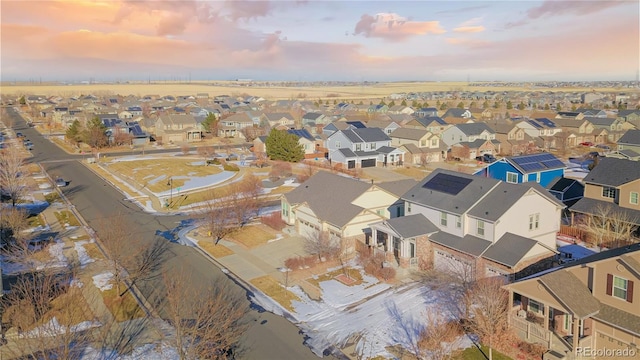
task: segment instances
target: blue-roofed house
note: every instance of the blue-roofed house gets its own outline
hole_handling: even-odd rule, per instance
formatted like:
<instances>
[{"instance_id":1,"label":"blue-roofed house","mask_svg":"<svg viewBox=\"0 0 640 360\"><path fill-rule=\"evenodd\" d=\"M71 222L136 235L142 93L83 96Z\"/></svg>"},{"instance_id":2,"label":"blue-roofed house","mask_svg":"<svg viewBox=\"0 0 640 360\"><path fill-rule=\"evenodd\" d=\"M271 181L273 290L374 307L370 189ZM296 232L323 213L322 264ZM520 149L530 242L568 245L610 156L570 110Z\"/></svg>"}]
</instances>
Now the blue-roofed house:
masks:
<instances>
[{"instance_id":1,"label":"blue-roofed house","mask_svg":"<svg viewBox=\"0 0 640 360\"><path fill-rule=\"evenodd\" d=\"M552 154L548 153L537 153L517 156L505 157L497 161L474 173L474 175L478 175L505 181L509 183L516 183L535 182L544 187L557 178L564 176L565 164Z\"/></svg>"}]
</instances>

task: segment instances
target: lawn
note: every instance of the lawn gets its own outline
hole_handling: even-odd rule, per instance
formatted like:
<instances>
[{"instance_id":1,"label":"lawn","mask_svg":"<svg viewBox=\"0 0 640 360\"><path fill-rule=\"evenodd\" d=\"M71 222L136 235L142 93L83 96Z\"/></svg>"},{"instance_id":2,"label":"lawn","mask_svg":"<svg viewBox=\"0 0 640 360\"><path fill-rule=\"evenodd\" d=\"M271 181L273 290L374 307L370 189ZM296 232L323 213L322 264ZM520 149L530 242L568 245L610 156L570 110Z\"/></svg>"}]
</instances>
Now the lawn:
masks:
<instances>
[{"instance_id":1,"label":"lawn","mask_svg":"<svg viewBox=\"0 0 640 360\"><path fill-rule=\"evenodd\" d=\"M261 277L250 280L250 283L269 297L277 302L286 309L291 312L295 311L290 301L301 301L301 299L281 285L277 280L270 276L266 275Z\"/></svg>"},{"instance_id":2,"label":"lawn","mask_svg":"<svg viewBox=\"0 0 640 360\"><path fill-rule=\"evenodd\" d=\"M346 274L343 269L338 269L321 275L316 278L309 278L305 280L310 283L319 288L320 288L319 283L333 279L337 276ZM362 275L359 270L347 267L346 271L348 275L354 282L347 285L352 286L361 284L363 279L362 280Z\"/></svg>"},{"instance_id":3,"label":"lawn","mask_svg":"<svg viewBox=\"0 0 640 360\"><path fill-rule=\"evenodd\" d=\"M108 168L112 171L121 175L125 178L132 180L139 186L145 187L153 192L163 192L182 187L189 178L194 177L204 177L216 174L222 171L219 167L215 166L193 165L193 163L199 163L204 161L202 159L194 158L186 158L182 159L170 158L159 158L154 159L112 162L108 164ZM170 175L172 184L168 184Z\"/></svg>"},{"instance_id":4,"label":"lawn","mask_svg":"<svg viewBox=\"0 0 640 360\"><path fill-rule=\"evenodd\" d=\"M132 294L128 291L119 298L115 284L112 289L103 291L101 293L105 304L117 322L120 322L134 319L144 317L145 313L139 306ZM121 287L120 291L124 291L125 286L124 283Z\"/></svg>"},{"instance_id":5,"label":"lawn","mask_svg":"<svg viewBox=\"0 0 640 360\"><path fill-rule=\"evenodd\" d=\"M426 177L429 173L428 171L414 167L398 167L400 168L393 169L393 172L406 176L413 178L417 180L421 180Z\"/></svg>"},{"instance_id":6,"label":"lawn","mask_svg":"<svg viewBox=\"0 0 640 360\"><path fill-rule=\"evenodd\" d=\"M67 224L69 226L81 226L81 225L77 218L71 212L67 210L64 210L60 212L54 212L54 214L59 222L63 225Z\"/></svg>"},{"instance_id":7,"label":"lawn","mask_svg":"<svg viewBox=\"0 0 640 360\"><path fill-rule=\"evenodd\" d=\"M247 247L248 248L254 248L266 244L268 241L276 238L276 236L273 231L273 230L264 225L260 224L261 225L254 225L246 226L231 235L230 239Z\"/></svg>"},{"instance_id":8,"label":"lawn","mask_svg":"<svg viewBox=\"0 0 640 360\"><path fill-rule=\"evenodd\" d=\"M67 152L67 153L74 154L78 153L78 149L72 145L62 139L59 138L55 136L48 138L55 144L63 150ZM43 129L42 133L43 132L47 133Z\"/></svg>"},{"instance_id":9,"label":"lawn","mask_svg":"<svg viewBox=\"0 0 640 360\"><path fill-rule=\"evenodd\" d=\"M49 193L44 196L46 201L49 203L53 203L60 200L61 199L59 194L55 191Z\"/></svg>"},{"instance_id":10,"label":"lawn","mask_svg":"<svg viewBox=\"0 0 640 360\"><path fill-rule=\"evenodd\" d=\"M460 353L456 356L453 357L453 359L460 360L488 360L488 347L482 345L482 351L475 346L471 346ZM511 358L493 349L492 354L493 360L511 360Z\"/></svg>"},{"instance_id":11,"label":"lawn","mask_svg":"<svg viewBox=\"0 0 640 360\"><path fill-rule=\"evenodd\" d=\"M105 259L104 255L103 254L96 243L87 243L82 245L86 251L88 256L95 260L104 259Z\"/></svg>"},{"instance_id":12,"label":"lawn","mask_svg":"<svg viewBox=\"0 0 640 360\"><path fill-rule=\"evenodd\" d=\"M213 240L201 240L198 242L198 246L215 258L219 258L230 255L235 253L230 249L220 244L216 244L218 245L213 244Z\"/></svg>"},{"instance_id":13,"label":"lawn","mask_svg":"<svg viewBox=\"0 0 640 360\"><path fill-rule=\"evenodd\" d=\"M34 228L40 226L44 227L45 225L44 219L43 218L41 214L37 214L39 215L32 216L28 218L28 222L30 227Z\"/></svg>"}]
</instances>

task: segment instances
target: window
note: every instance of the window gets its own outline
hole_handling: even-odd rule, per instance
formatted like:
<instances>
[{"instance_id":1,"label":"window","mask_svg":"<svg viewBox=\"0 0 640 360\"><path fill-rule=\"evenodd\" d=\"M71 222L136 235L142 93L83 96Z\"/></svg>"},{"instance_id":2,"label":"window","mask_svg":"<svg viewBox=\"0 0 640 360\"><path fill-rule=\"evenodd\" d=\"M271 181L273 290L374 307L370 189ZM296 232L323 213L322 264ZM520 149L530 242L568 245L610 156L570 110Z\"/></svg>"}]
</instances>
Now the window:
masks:
<instances>
[{"instance_id":1,"label":"window","mask_svg":"<svg viewBox=\"0 0 640 360\"><path fill-rule=\"evenodd\" d=\"M484 222L481 220L477 220L477 235L482 236L484 236Z\"/></svg>"},{"instance_id":2,"label":"window","mask_svg":"<svg viewBox=\"0 0 640 360\"><path fill-rule=\"evenodd\" d=\"M538 214L533 214L529 216L529 230L537 230L539 227L539 214L537 213Z\"/></svg>"},{"instance_id":3,"label":"window","mask_svg":"<svg viewBox=\"0 0 640 360\"><path fill-rule=\"evenodd\" d=\"M376 210L377 215L383 216L384 214L384 209L380 209Z\"/></svg>"},{"instance_id":4,"label":"window","mask_svg":"<svg viewBox=\"0 0 640 360\"><path fill-rule=\"evenodd\" d=\"M536 301L531 299L529 299L528 306L528 311L530 311L537 314L542 314L543 312L543 305Z\"/></svg>"},{"instance_id":5,"label":"window","mask_svg":"<svg viewBox=\"0 0 640 360\"><path fill-rule=\"evenodd\" d=\"M459 229L461 228L461 217L459 216L455 216L455 227Z\"/></svg>"},{"instance_id":6,"label":"window","mask_svg":"<svg viewBox=\"0 0 640 360\"><path fill-rule=\"evenodd\" d=\"M612 187L603 187L602 194L603 198L604 197L615 199L616 191L616 189Z\"/></svg>"},{"instance_id":7,"label":"window","mask_svg":"<svg viewBox=\"0 0 640 360\"><path fill-rule=\"evenodd\" d=\"M431 146L434 147L438 146L438 140L439 139L435 138L431 140Z\"/></svg>"},{"instance_id":8,"label":"window","mask_svg":"<svg viewBox=\"0 0 640 360\"><path fill-rule=\"evenodd\" d=\"M338 150L340 147L340 142L338 141L335 142L335 146Z\"/></svg>"},{"instance_id":9,"label":"window","mask_svg":"<svg viewBox=\"0 0 640 360\"><path fill-rule=\"evenodd\" d=\"M631 192L630 195L630 199L629 201L631 204L638 205L639 201L639 193L637 192Z\"/></svg>"},{"instance_id":10,"label":"window","mask_svg":"<svg viewBox=\"0 0 640 360\"><path fill-rule=\"evenodd\" d=\"M507 172L506 176L508 184L509 183L518 183L518 174L516 173L511 172Z\"/></svg>"},{"instance_id":11,"label":"window","mask_svg":"<svg viewBox=\"0 0 640 360\"><path fill-rule=\"evenodd\" d=\"M357 151L361 151L361 144L356 144L355 150Z\"/></svg>"},{"instance_id":12,"label":"window","mask_svg":"<svg viewBox=\"0 0 640 360\"><path fill-rule=\"evenodd\" d=\"M615 276L613 278L613 296L624 300L628 300L627 299L628 280Z\"/></svg>"},{"instance_id":13,"label":"window","mask_svg":"<svg viewBox=\"0 0 640 360\"><path fill-rule=\"evenodd\" d=\"M421 140L420 146L422 147L426 147L427 143L427 140Z\"/></svg>"},{"instance_id":14,"label":"window","mask_svg":"<svg viewBox=\"0 0 640 360\"><path fill-rule=\"evenodd\" d=\"M440 221L441 225L446 227L447 225L447 213L443 212L441 212L441 216Z\"/></svg>"},{"instance_id":15,"label":"window","mask_svg":"<svg viewBox=\"0 0 640 360\"><path fill-rule=\"evenodd\" d=\"M411 203L407 203L407 213L411 213Z\"/></svg>"}]
</instances>

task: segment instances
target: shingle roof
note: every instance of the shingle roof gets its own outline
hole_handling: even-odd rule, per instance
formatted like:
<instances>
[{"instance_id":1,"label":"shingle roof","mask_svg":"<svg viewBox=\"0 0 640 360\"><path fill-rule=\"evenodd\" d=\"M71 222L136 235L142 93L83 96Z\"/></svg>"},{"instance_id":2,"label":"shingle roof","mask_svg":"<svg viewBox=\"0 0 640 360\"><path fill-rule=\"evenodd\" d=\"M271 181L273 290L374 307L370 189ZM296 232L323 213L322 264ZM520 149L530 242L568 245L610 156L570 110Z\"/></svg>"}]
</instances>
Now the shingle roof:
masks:
<instances>
[{"instance_id":1,"label":"shingle roof","mask_svg":"<svg viewBox=\"0 0 640 360\"><path fill-rule=\"evenodd\" d=\"M491 242L471 235L466 235L463 237L459 237L442 231L429 236L430 241L431 241L444 246L476 257L480 256L491 244Z\"/></svg>"},{"instance_id":2,"label":"shingle roof","mask_svg":"<svg viewBox=\"0 0 640 360\"><path fill-rule=\"evenodd\" d=\"M353 157L357 157L356 153L351 150L352 149L346 148L342 148L337 150L338 151L345 157L349 158Z\"/></svg>"},{"instance_id":3,"label":"shingle roof","mask_svg":"<svg viewBox=\"0 0 640 360\"><path fill-rule=\"evenodd\" d=\"M305 129L290 129L286 131L290 134L291 134L295 135L300 138L305 138L311 141L315 141L315 138Z\"/></svg>"},{"instance_id":4,"label":"shingle roof","mask_svg":"<svg viewBox=\"0 0 640 360\"><path fill-rule=\"evenodd\" d=\"M574 314L579 318L585 318L598 313L600 309L601 304L591 293L585 284L581 282L579 278L570 271L556 271L544 275L539 278L539 281L565 306Z\"/></svg>"},{"instance_id":5,"label":"shingle roof","mask_svg":"<svg viewBox=\"0 0 640 360\"><path fill-rule=\"evenodd\" d=\"M640 145L640 130L636 129L630 129L625 132L620 138L617 143L618 144L639 145Z\"/></svg>"},{"instance_id":6,"label":"shingle roof","mask_svg":"<svg viewBox=\"0 0 640 360\"><path fill-rule=\"evenodd\" d=\"M481 133L486 130L491 134L493 134L496 132L487 125L487 124L482 122L476 123L467 123L454 125L467 136L482 134Z\"/></svg>"},{"instance_id":7,"label":"shingle roof","mask_svg":"<svg viewBox=\"0 0 640 360\"><path fill-rule=\"evenodd\" d=\"M613 203L590 198L583 197L570 207L570 211L580 213L593 215L597 215L599 209L605 209L611 207L614 212L620 213L627 218L633 223L640 224L640 210L637 210L621 207Z\"/></svg>"},{"instance_id":8,"label":"shingle roof","mask_svg":"<svg viewBox=\"0 0 640 360\"><path fill-rule=\"evenodd\" d=\"M391 139L379 128L355 128L357 129L342 130L343 133L348 139L354 143L369 142L388 141Z\"/></svg>"},{"instance_id":9,"label":"shingle roof","mask_svg":"<svg viewBox=\"0 0 640 360\"><path fill-rule=\"evenodd\" d=\"M306 203L317 216L319 218L339 227L346 225L352 219L364 209L351 203L371 187L370 183L365 182L323 171L320 171L293 190L286 194L284 196L290 204L295 204ZM330 196L326 193L330 188Z\"/></svg>"},{"instance_id":10,"label":"shingle roof","mask_svg":"<svg viewBox=\"0 0 640 360\"><path fill-rule=\"evenodd\" d=\"M598 164L590 171L584 179L585 183L616 187L640 179L640 163L636 161L607 157L606 157L599 160Z\"/></svg>"},{"instance_id":11,"label":"shingle roof","mask_svg":"<svg viewBox=\"0 0 640 360\"><path fill-rule=\"evenodd\" d=\"M402 179L404 180L399 180L386 182L375 184L377 186L399 197L401 196L414 186L416 185L417 181L413 179Z\"/></svg>"},{"instance_id":12,"label":"shingle roof","mask_svg":"<svg viewBox=\"0 0 640 360\"><path fill-rule=\"evenodd\" d=\"M538 242L532 239L509 233L505 233L500 239L489 247L482 255L482 257L507 266L512 268L516 266Z\"/></svg>"},{"instance_id":13,"label":"shingle roof","mask_svg":"<svg viewBox=\"0 0 640 360\"><path fill-rule=\"evenodd\" d=\"M546 189L550 190L551 191L557 191L561 192L564 191L574 184L577 183L583 186L578 180L562 177L557 177L548 184L547 183Z\"/></svg>"},{"instance_id":14,"label":"shingle roof","mask_svg":"<svg viewBox=\"0 0 640 360\"><path fill-rule=\"evenodd\" d=\"M520 184L512 184L504 182L501 182L494 188L468 212L469 215L478 218L492 222L496 221L524 195L529 189L529 188Z\"/></svg>"},{"instance_id":15,"label":"shingle roof","mask_svg":"<svg viewBox=\"0 0 640 360\"><path fill-rule=\"evenodd\" d=\"M423 138L429 131L425 129L400 128L396 128L390 135L390 137L413 140L419 140Z\"/></svg>"},{"instance_id":16,"label":"shingle roof","mask_svg":"<svg viewBox=\"0 0 640 360\"><path fill-rule=\"evenodd\" d=\"M620 256L620 260L624 263L635 272L639 277L640 275L640 261L639 261L627 254Z\"/></svg>"},{"instance_id":17,"label":"shingle roof","mask_svg":"<svg viewBox=\"0 0 640 360\"><path fill-rule=\"evenodd\" d=\"M432 234L440 230L422 214L413 215L398 217L383 221L386 225L393 229L396 233L404 238L409 238L424 235Z\"/></svg>"},{"instance_id":18,"label":"shingle roof","mask_svg":"<svg viewBox=\"0 0 640 360\"><path fill-rule=\"evenodd\" d=\"M401 197L407 201L455 214L461 214L465 212L492 188L501 182L495 179L470 175L449 170L441 169L436 169ZM422 187L439 174L447 174L457 178L470 179L470 183L456 195L448 194L449 193L429 189Z\"/></svg>"},{"instance_id":19,"label":"shingle roof","mask_svg":"<svg viewBox=\"0 0 640 360\"><path fill-rule=\"evenodd\" d=\"M302 119L315 120L322 116L324 114L320 113L314 113L310 112L303 115Z\"/></svg>"},{"instance_id":20,"label":"shingle roof","mask_svg":"<svg viewBox=\"0 0 640 360\"><path fill-rule=\"evenodd\" d=\"M630 313L613 307L605 304L601 304L599 313L593 316L595 318L602 321L622 328L628 331L633 333L637 336L640 336L640 316L635 315Z\"/></svg>"}]
</instances>

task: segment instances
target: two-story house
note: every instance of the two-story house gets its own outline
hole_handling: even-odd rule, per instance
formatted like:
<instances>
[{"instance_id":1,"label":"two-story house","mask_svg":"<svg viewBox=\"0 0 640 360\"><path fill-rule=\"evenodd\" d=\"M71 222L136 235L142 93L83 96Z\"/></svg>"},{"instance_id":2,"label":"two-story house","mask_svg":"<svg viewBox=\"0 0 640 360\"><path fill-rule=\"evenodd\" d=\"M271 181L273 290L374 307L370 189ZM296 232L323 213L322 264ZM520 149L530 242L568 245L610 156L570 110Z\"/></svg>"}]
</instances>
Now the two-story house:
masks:
<instances>
[{"instance_id":1,"label":"two-story house","mask_svg":"<svg viewBox=\"0 0 640 360\"><path fill-rule=\"evenodd\" d=\"M293 129L295 126L295 120L293 116L289 113L283 112L279 112L275 113L264 113L262 116L261 125L265 125L268 124L270 128L285 129Z\"/></svg>"},{"instance_id":2,"label":"two-story house","mask_svg":"<svg viewBox=\"0 0 640 360\"><path fill-rule=\"evenodd\" d=\"M162 141L168 143L173 142L194 141L198 141L202 140L202 136L203 130L192 115L186 114L169 114L165 115L162 115L157 118L155 126L156 135L162 138Z\"/></svg>"},{"instance_id":3,"label":"two-story house","mask_svg":"<svg viewBox=\"0 0 640 360\"><path fill-rule=\"evenodd\" d=\"M550 350L544 354L543 359L564 359L589 358L636 359L640 357L638 346L640 342L640 307L638 303L640 296L638 284L640 280L640 244L635 244L611 250L588 256L550 271L544 272L504 286L509 293L509 311L508 324L521 338L533 343L540 343Z\"/></svg>"},{"instance_id":4,"label":"two-story house","mask_svg":"<svg viewBox=\"0 0 640 360\"><path fill-rule=\"evenodd\" d=\"M405 163L420 165L424 165L428 163L443 161L446 156L446 147L441 142L439 136L435 135L424 129L402 128L398 128L390 134L392 146L399 148L405 152Z\"/></svg>"},{"instance_id":5,"label":"two-story house","mask_svg":"<svg viewBox=\"0 0 640 360\"><path fill-rule=\"evenodd\" d=\"M398 164L403 162L403 152L395 148L391 147L391 138L387 135L379 128L355 128L353 129L336 131L327 138L326 143L329 159L332 164L342 164L342 166L349 169L369 167L391 164Z\"/></svg>"},{"instance_id":6,"label":"two-story house","mask_svg":"<svg viewBox=\"0 0 640 360\"><path fill-rule=\"evenodd\" d=\"M584 142L594 142L594 126L589 121L582 119L581 120L575 119L554 119L553 122L558 126L562 128L562 132L555 136L561 136L565 139L563 141L566 147L574 147Z\"/></svg>"},{"instance_id":7,"label":"two-story house","mask_svg":"<svg viewBox=\"0 0 640 360\"><path fill-rule=\"evenodd\" d=\"M627 130L617 142L617 149L615 153L607 155L608 156L616 157L621 158L633 160L640 160L640 130L633 129Z\"/></svg>"},{"instance_id":8,"label":"two-story house","mask_svg":"<svg viewBox=\"0 0 640 360\"><path fill-rule=\"evenodd\" d=\"M322 144L322 140L316 138L312 135L305 129L290 129L286 131L298 137L298 142L304 150L305 157L309 158L318 157L324 157L324 153L319 153Z\"/></svg>"},{"instance_id":9,"label":"two-story house","mask_svg":"<svg viewBox=\"0 0 640 360\"><path fill-rule=\"evenodd\" d=\"M439 135L444 132L447 128L451 126L447 123L440 117L435 116L433 117L423 117L414 119L406 123L404 127L406 128L425 129L434 134Z\"/></svg>"},{"instance_id":10,"label":"two-story house","mask_svg":"<svg viewBox=\"0 0 640 360\"><path fill-rule=\"evenodd\" d=\"M438 112L437 108L433 107L427 107L425 108L420 108L415 111L413 115L417 118L432 117L436 117L438 116Z\"/></svg>"},{"instance_id":11,"label":"two-story house","mask_svg":"<svg viewBox=\"0 0 640 360\"><path fill-rule=\"evenodd\" d=\"M366 127L373 128L378 128L382 129L385 134L389 135L395 130L401 127L399 123L395 121L389 120L371 120L367 122Z\"/></svg>"},{"instance_id":12,"label":"two-story house","mask_svg":"<svg viewBox=\"0 0 640 360\"><path fill-rule=\"evenodd\" d=\"M489 140L495 140L495 131L489 127L486 123L467 123L465 124L457 124L444 130L441 135L442 140L446 145L451 146L458 143L465 142L472 142L478 139Z\"/></svg>"},{"instance_id":13,"label":"two-story house","mask_svg":"<svg viewBox=\"0 0 640 360\"><path fill-rule=\"evenodd\" d=\"M501 154L506 155L518 155L527 153L536 147L534 139L526 133L524 129L513 124L505 123L499 123L494 125L490 125L494 130L496 134L496 138L500 143Z\"/></svg>"},{"instance_id":14,"label":"two-story house","mask_svg":"<svg viewBox=\"0 0 640 360\"><path fill-rule=\"evenodd\" d=\"M368 181L362 181L324 171L319 171L298 187L281 197L281 217L287 224L295 226L296 232L306 237L316 232L328 232L336 238L350 242L349 248L355 246L355 239L363 240L364 236L363 229L370 223L403 215L404 206L399 197L417 183L412 179L378 183L372 183ZM331 190L331 196L327 196L327 189Z\"/></svg>"},{"instance_id":15,"label":"two-story house","mask_svg":"<svg viewBox=\"0 0 640 360\"><path fill-rule=\"evenodd\" d=\"M220 120L218 126L218 136L223 137L233 137L231 138L239 137L243 137L242 133L240 130L246 127L253 126L255 122L251 118L248 113L244 112L233 114L225 118Z\"/></svg>"},{"instance_id":16,"label":"two-story house","mask_svg":"<svg viewBox=\"0 0 640 360\"><path fill-rule=\"evenodd\" d=\"M578 201L569 209L572 213L572 222L581 222L574 218L577 214L589 216L601 216L606 213L630 223L637 228L640 224L640 163L632 160L607 157L600 159L596 165L583 180L585 186L583 198Z\"/></svg>"},{"instance_id":17,"label":"two-story house","mask_svg":"<svg viewBox=\"0 0 640 360\"><path fill-rule=\"evenodd\" d=\"M302 116L302 121L301 119L302 125L303 127L308 126L326 125L330 122L330 117L318 112L308 112Z\"/></svg>"},{"instance_id":18,"label":"two-story house","mask_svg":"<svg viewBox=\"0 0 640 360\"><path fill-rule=\"evenodd\" d=\"M474 174L512 183L536 182L545 187L553 180L564 175L565 164L551 153L544 153L528 154L524 155L505 157L488 165Z\"/></svg>"},{"instance_id":19,"label":"two-story house","mask_svg":"<svg viewBox=\"0 0 640 360\"><path fill-rule=\"evenodd\" d=\"M442 169L437 169L402 196L405 203L404 218L391 219L370 225L371 233L366 239L368 245L385 252L389 260L395 259L400 266L419 266L432 267L444 271L472 270L475 277L498 276L508 279L518 278L544 267L550 266L549 258L555 255L556 232L560 229L561 212L564 207L559 201L536 183L512 184L489 178L479 177Z\"/></svg>"}]
</instances>

